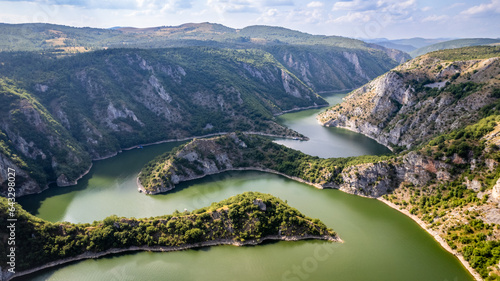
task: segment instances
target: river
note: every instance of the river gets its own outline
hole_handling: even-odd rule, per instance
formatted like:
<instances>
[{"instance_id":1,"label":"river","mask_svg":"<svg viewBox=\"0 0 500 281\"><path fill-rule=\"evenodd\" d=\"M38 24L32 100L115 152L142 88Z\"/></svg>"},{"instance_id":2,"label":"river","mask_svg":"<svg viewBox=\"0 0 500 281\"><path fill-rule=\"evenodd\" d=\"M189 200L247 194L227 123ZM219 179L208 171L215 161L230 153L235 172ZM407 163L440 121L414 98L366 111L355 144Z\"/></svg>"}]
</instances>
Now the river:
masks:
<instances>
[{"instance_id":1,"label":"river","mask_svg":"<svg viewBox=\"0 0 500 281\"><path fill-rule=\"evenodd\" d=\"M112 214L129 217L149 217L186 209L192 210L246 191L258 191L272 194L284 200L308 216L320 219L340 234L345 243L333 243L317 241L279 242L252 247L220 246L179 252L163 253L139 252L77 262L42 271L16 280L87 280L91 281L136 280L369 280L436 280L443 281L474 280L456 258L447 252L428 234L409 218L378 201L346 194L336 190L319 190L277 175L258 172L229 172L182 184L172 192L151 196L138 193L135 178L143 165L160 153L169 150L180 143L167 143L124 152L113 158L96 162L90 173L83 178L77 186L50 189L40 194L20 198L21 205L32 213L44 219L53 221L88 222L102 219ZM320 109L286 114L279 118L282 123L310 137L310 142L277 141L308 153L322 157L345 156L386 153L387 149L368 138L340 129L319 127L314 118ZM344 94L338 94L327 97L330 102L338 101Z\"/></svg>"}]
</instances>

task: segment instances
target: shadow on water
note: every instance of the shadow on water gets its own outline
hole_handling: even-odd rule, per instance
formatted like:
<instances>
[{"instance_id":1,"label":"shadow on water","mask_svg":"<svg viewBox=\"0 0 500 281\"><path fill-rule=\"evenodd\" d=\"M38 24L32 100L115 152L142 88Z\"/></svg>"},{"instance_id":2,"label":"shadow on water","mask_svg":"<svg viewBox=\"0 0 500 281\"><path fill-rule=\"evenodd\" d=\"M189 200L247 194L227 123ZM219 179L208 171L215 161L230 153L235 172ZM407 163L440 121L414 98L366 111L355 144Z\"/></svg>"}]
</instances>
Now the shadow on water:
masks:
<instances>
[{"instance_id":1,"label":"shadow on water","mask_svg":"<svg viewBox=\"0 0 500 281\"><path fill-rule=\"evenodd\" d=\"M142 167L159 155L169 151L173 148L186 142L171 142L155 145L147 146L142 149L134 149L125 151L107 159L95 161L89 172L79 180L75 186L59 187L54 183L48 186L49 188L40 193L19 197L17 201L22 205L24 209L36 216L38 216L43 203L52 198L60 197L64 197L66 200L57 200L58 204L57 208L60 210L67 210L68 206L75 200L77 195L86 190L93 189L106 189L118 183L123 179L139 173Z\"/></svg>"},{"instance_id":2,"label":"shadow on water","mask_svg":"<svg viewBox=\"0 0 500 281\"><path fill-rule=\"evenodd\" d=\"M204 176L203 178L196 179L185 182L182 182L176 185L174 189L158 194L165 195L173 194L181 192L186 189L196 186L209 184L212 190L216 189L220 189L224 188L224 184L221 182L231 179L240 179L246 176L248 177L248 174L254 171L229 171L216 174ZM155 195L148 195L153 197L157 195Z\"/></svg>"},{"instance_id":3,"label":"shadow on water","mask_svg":"<svg viewBox=\"0 0 500 281\"><path fill-rule=\"evenodd\" d=\"M49 188L38 194L33 194L20 197L17 200L23 207L26 211L36 216L39 215L39 211L41 207L43 202L48 199L53 197L57 197L63 195L69 196L67 201L63 201L68 205L75 196L81 191L87 188L89 184L89 181L93 176L95 170L92 168L89 173L79 180L77 185L65 187L60 187L53 183L49 185ZM63 206L65 208L68 206Z\"/></svg>"}]
</instances>

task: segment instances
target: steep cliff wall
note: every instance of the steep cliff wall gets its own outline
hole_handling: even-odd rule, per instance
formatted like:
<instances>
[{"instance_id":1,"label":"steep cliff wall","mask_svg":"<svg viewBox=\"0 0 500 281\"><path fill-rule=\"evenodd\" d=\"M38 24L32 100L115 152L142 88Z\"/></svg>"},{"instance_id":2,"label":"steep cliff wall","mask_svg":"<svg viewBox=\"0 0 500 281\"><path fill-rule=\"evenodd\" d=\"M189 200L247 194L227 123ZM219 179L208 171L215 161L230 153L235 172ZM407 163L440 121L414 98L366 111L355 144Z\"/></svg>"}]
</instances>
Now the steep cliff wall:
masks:
<instances>
[{"instance_id":1,"label":"steep cliff wall","mask_svg":"<svg viewBox=\"0 0 500 281\"><path fill-rule=\"evenodd\" d=\"M319 122L326 126L333 126L346 128L366 135L389 147L402 147L407 149L426 141L437 135L474 123L484 115L481 109L496 102L499 97L500 61L498 57L464 60L448 60L440 58L438 54L428 54L408 62L352 92L342 104L333 107L318 116Z\"/></svg>"},{"instance_id":2,"label":"steep cliff wall","mask_svg":"<svg viewBox=\"0 0 500 281\"><path fill-rule=\"evenodd\" d=\"M232 170L262 170L281 174L303 180L320 188L336 188L348 193L369 197L379 197L396 189L402 182L407 182L417 186L423 186L429 183L432 179L445 180L450 179L451 165L439 160L435 160L418 152L411 152L402 156L388 159L374 157L375 161L366 160L352 165L347 162L335 159L321 159L305 155L273 143L268 140L255 136L230 134L226 136L204 139L197 139L183 146L176 151L156 159L143 169L139 182L141 191L150 194L160 193L173 189L179 183L210 175ZM287 168L284 159L296 158L297 169Z\"/></svg>"},{"instance_id":3,"label":"steep cliff wall","mask_svg":"<svg viewBox=\"0 0 500 281\"><path fill-rule=\"evenodd\" d=\"M356 88L379 76L400 63L382 51L378 51L363 49L342 49L323 46L308 47L304 46L273 46L265 49L275 56L278 60L311 88L319 92L338 91L348 90Z\"/></svg>"},{"instance_id":4,"label":"steep cliff wall","mask_svg":"<svg viewBox=\"0 0 500 281\"><path fill-rule=\"evenodd\" d=\"M0 181L2 185L0 193L4 193L7 188L7 173L8 169L15 171L16 196L40 192L51 181L55 181L61 186L75 184L77 179L91 167L90 157L79 143L70 134L48 111L34 96L17 87L10 81L0 79L0 97L3 109L0 113Z\"/></svg>"}]
</instances>

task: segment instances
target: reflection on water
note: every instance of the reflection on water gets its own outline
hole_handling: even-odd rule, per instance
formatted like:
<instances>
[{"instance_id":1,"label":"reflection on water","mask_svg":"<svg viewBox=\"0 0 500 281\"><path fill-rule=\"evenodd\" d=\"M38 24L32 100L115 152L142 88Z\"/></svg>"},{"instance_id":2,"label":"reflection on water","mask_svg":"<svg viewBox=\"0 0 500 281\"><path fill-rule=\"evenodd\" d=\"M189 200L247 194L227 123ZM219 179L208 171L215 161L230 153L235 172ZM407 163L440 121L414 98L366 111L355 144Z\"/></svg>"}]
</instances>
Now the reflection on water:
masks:
<instances>
[{"instance_id":1,"label":"reflection on water","mask_svg":"<svg viewBox=\"0 0 500 281\"><path fill-rule=\"evenodd\" d=\"M87 260L46 270L20 279L25 280L119 281L124 280L324 280L362 281L367 280L406 281L437 280L473 280L457 259L445 251L429 235L410 219L376 200L358 197L335 190L322 190L275 175L258 172L232 172L211 176L179 185L175 190L164 194L150 196L137 192L136 178L142 166L156 156L171 149L180 143L172 143L153 146L122 153L116 157L96 162L90 173L74 187L52 188L40 194L19 198L20 204L30 212L51 221L90 222L102 219L112 214L128 217L148 217L169 214L176 210L197 209L246 191L256 191L273 194L308 216L321 219L328 226L337 231L345 243L332 243L320 241L280 242L253 247L223 246L169 253L156 253L144 252L112 256L93 260ZM307 111L282 115L279 120L311 138L309 144L300 148L305 152L323 157L384 153L384 148L368 139L352 133L336 129L319 127L314 118L317 111ZM306 142L290 141L290 145L301 144Z\"/></svg>"},{"instance_id":2,"label":"reflection on water","mask_svg":"<svg viewBox=\"0 0 500 281\"><path fill-rule=\"evenodd\" d=\"M224 173L189 182L172 192L153 196L147 196L138 192L132 184L125 184L119 188L95 189L93 199L104 197L103 201L97 201L89 209L90 198L84 194L87 190L75 191L64 217L78 221L90 221L113 214L140 217L156 216L178 210L199 208L246 191L257 191L272 194L283 199L306 215L323 221L330 227L337 231L345 243L331 243L318 241L285 242L273 243L255 247L241 247L225 246L171 253L134 253L93 260L88 260L48 270L28 277L22 280L89 280L93 281L126 280L194 280L282 280L473 280L454 257L442 249L431 237L409 218L378 201L346 194L336 190L321 190L276 175L249 171ZM50 205L63 204L67 197L55 196ZM293 270L299 267L308 278L301 279ZM107 206L106 201L113 202L118 198L123 204L112 203L112 209ZM313 260L317 252L325 259ZM118 182L125 183L129 179L119 179ZM323 247L329 247L328 253ZM41 211L40 216L46 215Z\"/></svg>"},{"instance_id":3,"label":"reflection on water","mask_svg":"<svg viewBox=\"0 0 500 281\"><path fill-rule=\"evenodd\" d=\"M336 157L344 157L366 155L377 155L389 153L391 151L384 146L379 144L374 140L357 133L341 128L332 128L320 126L315 116L326 109L315 109L286 114L278 117L278 121L282 124L310 138L310 141L301 141L285 139L286 140L276 140L275 142L291 148L299 150L307 154L325 158ZM330 94L324 98L332 105L339 103L346 94Z\"/></svg>"}]
</instances>

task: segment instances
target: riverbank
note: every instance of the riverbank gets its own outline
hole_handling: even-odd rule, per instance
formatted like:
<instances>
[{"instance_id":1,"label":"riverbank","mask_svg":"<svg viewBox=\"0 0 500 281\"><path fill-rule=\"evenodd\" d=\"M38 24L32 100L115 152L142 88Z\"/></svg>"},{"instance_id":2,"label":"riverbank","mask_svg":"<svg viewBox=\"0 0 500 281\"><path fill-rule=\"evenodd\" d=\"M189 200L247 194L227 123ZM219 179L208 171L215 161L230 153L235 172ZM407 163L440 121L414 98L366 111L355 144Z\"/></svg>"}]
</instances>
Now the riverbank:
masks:
<instances>
[{"instance_id":1,"label":"riverbank","mask_svg":"<svg viewBox=\"0 0 500 281\"><path fill-rule=\"evenodd\" d=\"M379 144L382 145L388 149L392 152L394 152L394 150L392 147L385 145L387 144L382 143L378 140L368 135L358 131L356 131L349 127L343 126L325 126L323 122L322 124L321 122L318 118L317 121L319 125L326 127L332 127L344 129L348 130L355 133L362 134L362 135L375 141Z\"/></svg>"},{"instance_id":2,"label":"riverbank","mask_svg":"<svg viewBox=\"0 0 500 281\"><path fill-rule=\"evenodd\" d=\"M483 280L479 274L474 270L461 254L451 248L446 242L438 233L427 227L427 225L418 217L409 213L409 211L400 209L393 203L381 197L376 198L357 194L355 195L367 198L377 199L390 207L404 214L409 217L434 238L444 249L458 258L461 263L474 278L475 280L479 281ZM309 185L319 189L324 189L329 188L338 189L331 185L322 185L310 182L300 178L288 175L269 169L250 167L244 168L237 168L225 169L217 172L194 177L184 181L183 182L202 178L211 175L233 171L257 171L275 174L285 177L289 179ZM174 189L174 187L164 191L152 192L146 191L137 178L137 182L140 191L149 194L156 194L168 191Z\"/></svg>"},{"instance_id":3,"label":"riverbank","mask_svg":"<svg viewBox=\"0 0 500 281\"><path fill-rule=\"evenodd\" d=\"M123 151L126 151L139 148L141 147L154 145L172 142L179 142L192 140L198 138L206 138L226 135L232 132L219 132L217 133L208 134L204 135L187 137L183 138L169 139L156 142L135 145L130 147L121 149L121 150L113 155L108 156L92 160L95 161L107 159L115 156ZM243 134L252 135L257 135L270 137L287 139L310 140L306 137L295 137L279 135L249 131L251 132L242 132Z\"/></svg>"},{"instance_id":4,"label":"riverbank","mask_svg":"<svg viewBox=\"0 0 500 281\"><path fill-rule=\"evenodd\" d=\"M288 110L283 111L279 113L273 114L275 116L279 116L288 113L298 112L300 111L312 109L316 109L321 108L328 107L331 105L327 104L325 105L317 105L305 107L300 108L296 108Z\"/></svg>"},{"instance_id":5,"label":"riverbank","mask_svg":"<svg viewBox=\"0 0 500 281\"><path fill-rule=\"evenodd\" d=\"M412 215L409 211L405 209L401 209L393 203L381 197L375 199L384 203L388 206L404 214L409 217L419 225L423 229L428 233L440 244L442 248L449 252L459 259L462 264L477 281L482 281L482 278L476 270L472 268L468 262L465 259L462 254L458 253L456 250L452 249L444 239L435 231L427 227L427 224L418 217L416 215Z\"/></svg>"},{"instance_id":6,"label":"riverbank","mask_svg":"<svg viewBox=\"0 0 500 281\"><path fill-rule=\"evenodd\" d=\"M221 173L235 171L256 171L269 173L279 175L295 181L310 185L316 188L320 189L324 189L325 187L329 188L329 187L318 184L313 183L300 178L288 175L274 170L262 168L254 167L247 167L243 168L230 168L218 171L213 173L209 173L198 176L194 176L186 180L181 181L185 182L204 178L204 177ZM142 184L141 185L138 175L137 179L138 191L150 195L158 194L172 190L176 187L175 186L171 188L162 188L158 191L150 191L146 190Z\"/></svg>"},{"instance_id":7,"label":"riverbank","mask_svg":"<svg viewBox=\"0 0 500 281\"><path fill-rule=\"evenodd\" d=\"M116 156L124 151L127 151L140 148L141 147L173 142L180 142L187 141L198 138L206 138L225 135L230 134L230 132L218 132L220 133L215 133L197 136L187 137L183 138L169 139L156 142L135 145L130 147L120 149L120 150L109 155L97 158L93 158L92 162L88 168L82 173L74 181L60 185L55 181L48 183L36 193L22 194L24 193L17 193L18 197L33 194L38 194L43 192L50 188L50 184L56 184L60 187L67 187L77 185L78 181L82 178L89 173L93 166L93 162L98 161L105 160ZM307 141L310 139L307 137L297 137L278 135L249 131L251 132L243 132L243 134L250 135L257 135L269 137L274 138L289 139Z\"/></svg>"},{"instance_id":8,"label":"riverbank","mask_svg":"<svg viewBox=\"0 0 500 281\"><path fill-rule=\"evenodd\" d=\"M256 240L257 239L248 240L243 242L230 239L221 239L179 246L135 246L123 249L119 248L113 248L106 251L94 253L89 252L73 257L49 263L32 269L19 272L12 274L6 271L2 271L1 281L9 281L15 278L34 273L38 271L72 262L88 259L94 259L109 255L139 251L164 252L180 251L184 250L222 245L243 246L253 246L261 244L266 241L288 241L313 240L322 240L332 242L344 243L338 236L334 238L334 237L326 235L322 236L304 235L306 236L286 236L272 235Z\"/></svg>"}]
</instances>

